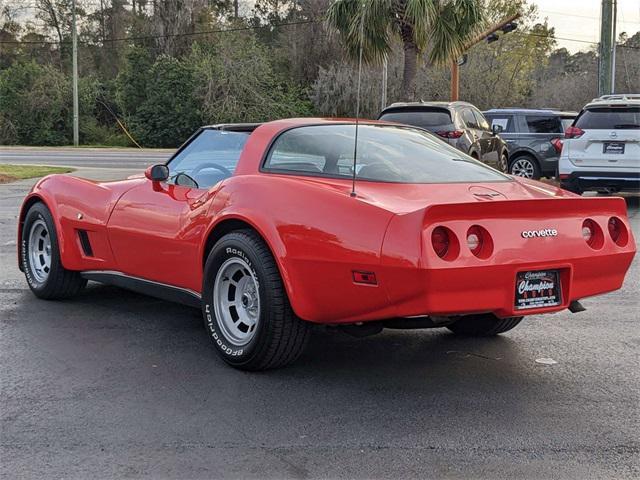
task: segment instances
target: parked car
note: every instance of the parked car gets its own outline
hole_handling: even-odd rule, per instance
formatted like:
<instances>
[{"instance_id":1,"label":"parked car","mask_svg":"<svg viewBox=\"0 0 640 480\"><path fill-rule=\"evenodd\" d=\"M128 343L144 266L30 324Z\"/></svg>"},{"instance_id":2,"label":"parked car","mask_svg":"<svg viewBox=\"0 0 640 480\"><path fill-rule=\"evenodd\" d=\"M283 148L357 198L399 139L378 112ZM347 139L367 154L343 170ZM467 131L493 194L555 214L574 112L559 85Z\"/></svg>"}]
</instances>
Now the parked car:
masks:
<instances>
[{"instance_id":1,"label":"parked car","mask_svg":"<svg viewBox=\"0 0 640 480\"><path fill-rule=\"evenodd\" d=\"M565 138L559 165L559 175L562 187L579 194L588 190L611 192L640 190L640 94L606 96L596 99L585 106L573 123L565 132Z\"/></svg>"},{"instance_id":2,"label":"parked car","mask_svg":"<svg viewBox=\"0 0 640 480\"><path fill-rule=\"evenodd\" d=\"M425 102L395 103L384 109L379 116L379 120L390 121L423 128L437 135L459 150L501 171L506 172L509 159L507 145L499 135L500 128L492 129L484 115L473 105L466 102L458 101L454 102Z\"/></svg>"},{"instance_id":3,"label":"parked car","mask_svg":"<svg viewBox=\"0 0 640 480\"><path fill-rule=\"evenodd\" d=\"M503 108L505 109L493 109L483 112L492 126L499 125L502 129L501 135L507 143L509 155L508 173L528 178L537 179L543 176L552 177L557 173L558 161L562 146L562 140L566 128L570 126L578 112L573 112L544 109Z\"/></svg>"},{"instance_id":4,"label":"parked car","mask_svg":"<svg viewBox=\"0 0 640 480\"><path fill-rule=\"evenodd\" d=\"M24 201L18 219L18 259L31 291L42 299L59 299L76 295L90 279L201 308L207 331L218 354L232 366L250 371L284 366L300 356L313 324L329 324L361 336L379 332L384 328L447 328L457 334L471 336L497 335L513 328L527 315L580 310L579 299L620 289L636 249L623 198L581 198L560 188L506 175L466 156L422 129L372 121L359 122L357 156L354 161L354 121L309 118L281 120L258 125L221 125L202 128L166 163L152 166L142 175L120 181L96 182L65 175L51 175L37 182Z\"/></svg>"}]
</instances>

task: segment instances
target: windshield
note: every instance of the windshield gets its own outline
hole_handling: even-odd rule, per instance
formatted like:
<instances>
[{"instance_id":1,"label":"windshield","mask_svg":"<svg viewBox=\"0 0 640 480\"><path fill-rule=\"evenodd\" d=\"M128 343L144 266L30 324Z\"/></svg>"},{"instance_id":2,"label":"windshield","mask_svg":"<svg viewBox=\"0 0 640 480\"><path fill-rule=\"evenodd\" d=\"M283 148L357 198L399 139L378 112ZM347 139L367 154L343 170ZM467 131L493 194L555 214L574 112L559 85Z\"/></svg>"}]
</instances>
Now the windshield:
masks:
<instances>
[{"instance_id":1,"label":"windshield","mask_svg":"<svg viewBox=\"0 0 640 480\"><path fill-rule=\"evenodd\" d=\"M244 145L251 132L228 131L208 128L204 130L196 137L168 163L170 173L169 182L196 188L208 188L220 181L231 176L235 170Z\"/></svg>"},{"instance_id":2,"label":"windshield","mask_svg":"<svg viewBox=\"0 0 640 480\"><path fill-rule=\"evenodd\" d=\"M365 124L359 126L356 175L358 179L374 181L400 183L439 183L509 181L509 177L475 160L424 131L407 127ZM286 131L277 138L264 164L264 168L271 171L293 174L352 178L355 124L341 125L328 125L299 127Z\"/></svg>"},{"instance_id":3,"label":"windshield","mask_svg":"<svg viewBox=\"0 0 640 480\"><path fill-rule=\"evenodd\" d=\"M406 124L421 127L430 131L453 130L453 123L450 112L446 109L434 108L430 109L426 108L421 110L408 110L385 113L381 115L380 119L386 121Z\"/></svg>"}]
</instances>

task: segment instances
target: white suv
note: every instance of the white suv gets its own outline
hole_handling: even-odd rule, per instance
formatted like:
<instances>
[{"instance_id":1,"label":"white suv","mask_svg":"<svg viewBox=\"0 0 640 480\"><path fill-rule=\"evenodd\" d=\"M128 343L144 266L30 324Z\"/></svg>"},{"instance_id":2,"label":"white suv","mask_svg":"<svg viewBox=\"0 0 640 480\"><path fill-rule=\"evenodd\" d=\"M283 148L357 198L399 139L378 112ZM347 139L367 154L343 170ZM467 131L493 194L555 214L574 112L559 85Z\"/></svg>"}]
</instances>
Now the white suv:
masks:
<instances>
[{"instance_id":1,"label":"white suv","mask_svg":"<svg viewBox=\"0 0 640 480\"><path fill-rule=\"evenodd\" d=\"M640 190L640 96L634 94L603 96L586 105L574 121L572 125L565 130L565 138L559 162L558 172L562 187L578 194L588 190L615 192L620 191Z\"/></svg>"}]
</instances>

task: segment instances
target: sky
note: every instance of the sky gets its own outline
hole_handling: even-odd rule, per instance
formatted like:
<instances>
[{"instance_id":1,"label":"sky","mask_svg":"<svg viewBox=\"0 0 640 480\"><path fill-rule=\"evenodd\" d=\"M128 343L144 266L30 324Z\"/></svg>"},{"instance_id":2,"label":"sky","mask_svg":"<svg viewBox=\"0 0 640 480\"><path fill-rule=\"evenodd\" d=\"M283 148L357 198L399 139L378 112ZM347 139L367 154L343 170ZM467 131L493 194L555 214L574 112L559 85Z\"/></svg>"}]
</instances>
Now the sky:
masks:
<instances>
[{"instance_id":1,"label":"sky","mask_svg":"<svg viewBox=\"0 0 640 480\"><path fill-rule=\"evenodd\" d=\"M599 28L601 0L529 0L529 3L537 4L539 13L539 21L548 20L549 25L555 28L556 37L558 37L558 47L564 47L573 53L580 50L590 50L599 40ZM618 5L617 34L625 30L630 36L640 30L640 0L617 0ZM247 10L254 0L246 0L242 2ZM24 2L25 6L34 3L29 0L17 0L18 3ZM28 8L23 12L27 18L32 14ZM99 5L99 0L94 0L90 2ZM13 0L6 0L9 4ZM5 0L0 0L1 5Z\"/></svg>"},{"instance_id":2,"label":"sky","mask_svg":"<svg viewBox=\"0 0 640 480\"><path fill-rule=\"evenodd\" d=\"M549 25L555 28L555 36L574 40L563 40L559 38L557 46L566 48L570 51L588 50L599 41L600 32L599 28L601 4L601 0L534 0L529 2L538 5L539 20L542 21L547 18ZM617 35L624 31L631 36L640 30L640 0L618 0Z\"/></svg>"}]
</instances>

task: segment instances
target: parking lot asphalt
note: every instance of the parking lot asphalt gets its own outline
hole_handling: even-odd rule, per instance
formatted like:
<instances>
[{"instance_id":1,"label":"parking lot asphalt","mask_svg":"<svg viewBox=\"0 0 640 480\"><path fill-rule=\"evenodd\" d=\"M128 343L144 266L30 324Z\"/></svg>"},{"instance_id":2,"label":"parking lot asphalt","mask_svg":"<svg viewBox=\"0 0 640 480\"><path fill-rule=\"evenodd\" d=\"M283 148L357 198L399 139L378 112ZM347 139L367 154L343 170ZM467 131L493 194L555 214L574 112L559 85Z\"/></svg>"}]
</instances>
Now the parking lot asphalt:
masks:
<instances>
[{"instance_id":1,"label":"parking lot asphalt","mask_svg":"<svg viewBox=\"0 0 640 480\"><path fill-rule=\"evenodd\" d=\"M0 476L4 478L404 478L571 479L640 477L639 275L637 256L622 291L584 300L587 311L575 315L568 312L527 318L517 329L495 339L459 339L444 330L392 331L359 339L317 328L305 355L290 368L262 373L246 373L230 369L217 357L205 333L199 311L106 286L91 284L76 300L48 302L34 298L17 267L15 232L19 204L33 181L0 185ZM75 174L101 178L119 178L132 172L113 169L79 171ZM640 237L637 195L627 198L636 236ZM547 366L535 360L549 357L558 363Z\"/></svg>"}]
</instances>

